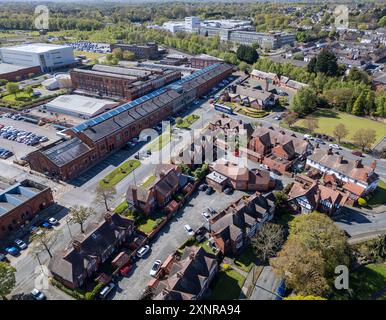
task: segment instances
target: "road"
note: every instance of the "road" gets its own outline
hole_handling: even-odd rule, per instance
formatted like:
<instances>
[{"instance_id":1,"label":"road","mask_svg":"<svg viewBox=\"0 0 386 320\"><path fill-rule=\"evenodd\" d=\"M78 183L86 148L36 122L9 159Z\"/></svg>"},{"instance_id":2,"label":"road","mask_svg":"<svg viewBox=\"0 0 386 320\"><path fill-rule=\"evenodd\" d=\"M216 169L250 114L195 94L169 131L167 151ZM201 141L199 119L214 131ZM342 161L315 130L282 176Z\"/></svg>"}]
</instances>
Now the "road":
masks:
<instances>
[{"instance_id":1,"label":"road","mask_svg":"<svg viewBox=\"0 0 386 320\"><path fill-rule=\"evenodd\" d=\"M261 273L255 285L255 287L249 299L252 300L274 300L278 297L274 294L279 286L281 281L274 273L271 266L266 266Z\"/></svg>"}]
</instances>

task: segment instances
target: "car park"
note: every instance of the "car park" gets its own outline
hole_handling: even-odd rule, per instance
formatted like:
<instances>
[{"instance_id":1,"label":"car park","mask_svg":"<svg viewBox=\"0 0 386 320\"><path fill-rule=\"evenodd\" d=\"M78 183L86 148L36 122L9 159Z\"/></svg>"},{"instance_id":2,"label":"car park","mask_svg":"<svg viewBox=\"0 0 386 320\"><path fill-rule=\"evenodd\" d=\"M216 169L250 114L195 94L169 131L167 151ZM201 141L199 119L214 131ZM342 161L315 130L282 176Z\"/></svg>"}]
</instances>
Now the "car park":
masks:
<instances>
[{"instance_id":1,"label":"car park","mask_svg":"<svg viewBox=\"0 0 386 320\"><path fill-rule=\"evenodd\" d=\"M110 282L110 283L103 287L101 291L100 291L98 296L99 296L100 299L105 299L111 291L115 288L115 284L112 282Z\"/></svg>"},{"instance_id":2,"label":"car park","mask_svg":"<svg viewBox=\"0 0 386 320\"><path fill-rule=\"evenodd\" d=\"M14 241L18 248L22 250L23 250L27 248L27 244L22 240L21 239L17 239Z\"/></svg>"},{"instance_id":3,"label":"car park","mask_svg":"<svg viewBox=\"0 0 386 320\"><path fill-rule=\"evenodd\" d=\"M194 231L193 230L190 226L191 225L186 224L185 226L184 224L184 228L186 232L187 232L189 236L193 236L194 235Z\"/></svg>"},{"instance_id":4,"label":"car park","mask_svg":"<svg viewBox=\"0 0 386 320\"><path fill-rule=\"evenodd\" d=\"M35 288L31 291L31 293L32 297L36 300L40 300L39 301L47 299L46 298L46 296L42 292Z\"/></svg>"},{"instance_id":5,"label":"car park","mask_svg":"<svg viewBox=\"0 0 386 320\"><path fill-rule=\"evenodd\" d=\"M150 276L155 277L160 268L162 263L161 260L156 260L153 265L150 271Z\"/></svg>"},{"instance_id":6,"label":"car park","mask_svg":"<svg viewBox=\"0 0 386 320\"><path fill-rule=\"evenodd\" d=\"M209 213L205 211L201 213L202 217L207 221L209 221L210 217Z\"/></svg>"},{"instance_id":7,"label":"car park","mask_svg":"<svg viewBox=\"0 0 386 320\"><path fill-rule=\"evenodd\" d=\"M137 251L137 257L140 258L144 257L144 254L145 256L147 252L148 253L150 249L149 245L146 245L142 247Z\"/></svg>"},{"instance_id":8,"label":"car park","mask_svg":"<svg viewBox=\"0 0 386 320\"><path fill-rule=\"evenodd\" d=\"M40 143L45 142L49 140L47 136L38 135L29 131L22 130L15 128L12 126L4 126L4 127L0 129L0 136L4 139L15 141L19 143L23 143L30 146L34 146ZM15 115L11 118L15 120L20 120L21 118L19 115Z\"/></svg>"},{"instance_id":9,"label":"car park","mask_svg":"<svg viewBox=\"0 0 386 320\"><path fill-rule=\"evenodd\" d=\"M329 144L329 146L330 148L339 150L342 148L337 144Z\"/></svg>"}]
</instances>

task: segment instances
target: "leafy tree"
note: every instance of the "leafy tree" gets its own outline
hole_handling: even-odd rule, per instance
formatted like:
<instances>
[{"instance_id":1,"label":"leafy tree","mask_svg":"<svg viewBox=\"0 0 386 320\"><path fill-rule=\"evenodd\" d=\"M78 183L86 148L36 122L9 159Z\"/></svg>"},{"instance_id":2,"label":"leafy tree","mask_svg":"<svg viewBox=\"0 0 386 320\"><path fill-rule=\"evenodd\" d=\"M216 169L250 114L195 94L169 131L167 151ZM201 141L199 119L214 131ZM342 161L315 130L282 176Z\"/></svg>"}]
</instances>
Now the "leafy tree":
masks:
<instances>
[{"instance_id":1,"label":"leafy tree","mask_svg":"<svg viewBox=\"0 0 386 320\"><path fill-rule=\"evenodd\" d=\"M333 135L337 140L338 138L338 143L340 143L342 138L346 137L347 136L349 132L346 128L346 126L342 123L341 123L336 126L335 127L333 131Z\"/></svg>"},{"instance_id":2,"label":"leafy tree","mask_svg":"<svg viewBox=\"0 0 386 320\"><path fill-rule=\"evenodd\" d=\"M247 63L243 61L242 60L239 64L239 69L242 71L246 71L248 68L249 67Z\"/></svg>"},{"instance_id":3,"label":"leafy tree","mask_svg":"<svg viewBox=\"0 0 386 320\"><path fill-rule=\"evenodd\" d=\"M267 261L267 259L274 257L282 245L284 241L284 234L282 226L277 224L269 223L264 223L255 236L251 239L252 247L258 259L260 259L263 263Z\"/></svg>"},{"instance_id":4,"label":"leafy tree","mask_svg":"<svg viewBox=\"0 0 386 320\"><path fill-rule=\"evenodd\" d=\"M112 53L113 57L118 58L116 59L121 60L123 57L123 53L121 48L117 48L113 49Z\"/></svg>"},{"instance_id":5,"label":"leafy tree","mask_svg":"<svg viewBox=\"0 0 386 320\"><path fill-rule=\"evenodd\" d=\"M352 81L358 81L368 84L371 82L367 73L358 69L357 67L353 67L350 71L348 75L347 80Z\"/></svg>"},{"instance_id":6,"label":"leafy tree","mask_svg":"<svg viewBox=\"0 0 386 320\"><path fill-rule=\"evenodd\" d=\"M386 15L381 18L380 19L378 22L378 25L381 27L386 27Z\"/></svg>"},{"instance_id":7,"label":"leafy tree","mask_svg":"<svg viewBox=\"0 0 386 320\"><path fill-rule=\"evenodd\" d=\"M337 59L334 53L327 49L322 49L318 56L315 58L311 59L310 63L308 66L308 71L311 72L316 73L320 72L329 76L337 76L338 74L338 68Z\"/></svg>"},{"instance_id":8,"label":"leafy tree","mask_svg":"<svg viewBox=\"0 0 386 320\"><path fill-rule=\"evenodd\" d=\"M123 53L122 58L122 60L131 61L135 60L135 54L133 52L125 50Z\"/></svg>"},{"instance_id":9,"label":"leafy tree","mask_svg":"<svg viewBox=\"0 0 386 320\"><path fill-rule=\"evenodd\" d=\"M17 83L9 82L6 84L6 88L9 94L14 94L16 99L17 94L20 90L19 85Z\"/></svg>"},{"instance_id":10,"label":"leafy tree","mask_svg":"<svg viewBox=\"0 0 386 320\"><path fill-rule=\"evenodd\" d=\"M291 239L286 241L282 249L278 254L276 258L271 259L270 262L274 272L282 278L284 278L287 286L296 290L297 294L302 295L311 295L324 296L328 294L330 290L325 274L325 264L320 253L311 249L301 242L300 242L295 239Z\"/></svg>"},{"instance_id":11,"label":"leafy tree","mask_svg":"<svg viewBox=\"0 0 386 320\"><path fill-rule=\"evenodd\" d=\"M254 63L258 60L259 56L256 50L251 46L244 45L240 45L237 50L236 54L238 59L242 61L244 61L249 64L253 64Z\"/></svg>"},{"instance_id":12,"label":"leafy tree","mask_svg":"<svg viewBox=\"0 0 386 320\"><path fill-rule=\"evenodd\" d=\"M62 235L61 231L57 230L53 230L49 232L45 232L39 235L35 235L33 243L32 250L31 252L37 255L38 254L42 252L46 251L52 259L52 253L51 251L56 242L60 239Z\"/></svg>"},{"instance_id":13,"label":"leafy tree","mask_svg":"<svg viewBox=\"0 0 386 320\"><path fill-rule=\"evenodd\" d=\"M177 117L175 121L177 125L181 125L183 123L183 119L181 117Z\"/></svg>"},{"instance_id":14,"label":"leafy tree","mask_svg":"<svg viewBox=\"0 0 386 320\"><path fill-rule=\"evenodd\" d=\"M4 79L0 79L0 86L6 85L8 82L8 80Z\"/></svg>"},{"instance_id":15,"label":"leafy tree","mask_svg":"<svg viewBox=\"0 0 386 320\"><path fill-rule=\"evenodd\" d=\"M382 117L386 117L386 94L385 92L381 92L377 94L375 98L375 106L376 110L375 115Z\"/></svg>"},{"instance_id":16,"label":"leafy tree","mask_svg":"<svg viewBox=\"0 0 386 320\"><path fill-rule=\"evenodd\" d=\"M27 86L24 90L30 97L33 93L33 88L31 86Z\"/></svg>"},{"instance_id":17,"label":"leafy tree","mask_svg":"<svg viewBox=\"0 0 386 320\"><path fill-rule=\"evenodd\" d=\"M305 120L305 125L309 132L314 133L316 129L320 128L319 127L319 120L317 118L311 117L307 117Z\"/></svg>"},{"instance_id":18,"label":"leafy tree","mask_svg":"<svg viewBox=\"0 0 386 320\"><path fill-rule=\"evenodd\" d=\"M284 300L326 300L328 299L318 296L310 295L306 296L300 295L292 295L294 296L285 297Z\"/></svg>"},{"instance_id":19,"label":"leafy tree","mask_svg":"<svg viewBox=\"0 0 386 320\"><path fill-rule=\"evenodd\" d=\"M72 207L70 207L69 214L69 222L73 224L79 224L81 229L81 232L84 233L84 231L83 226L85 221L91 216L95 214L95 212L92 208L88 207L80 206L76 205Z\"/></svg>"},{"instance_id":20,"label":"leafy tree","mask_svg":"<svg viewBox=\"0 0 386 320\"><path fill-rule=\"evenodd\" d=\"M353 136L353 140L355 144L359 146L362 150L369 149L371 148L372 144L374 144L376 140L376 132L374 129L368 128L361 128L363 129L358 129Z\"/></svg>"},{"instance_id":21,"label":"leafy tree","mask_svg":"<svg viewBox=\"0 0 386 320\"><path fill-rule=\"evenodd\" d=\"M359 116L363 114L365 101L365 97L363 93L363 91L357 98L354 103L353 106L352 110L352 114Z\"/></svg>"},{"instance_id":22,"label":"leafy tree","mask_svg":"<svg viewBox=\"0 0 386 320\"><path fill-rule=\"evenodd\" d=\"M117 193L115 186L107 187L99 185L96 188L96 193L95 202L100 204L104 204L107 211L109 211L108 202L114 200Z\"/></svg>"},{"instance_id":23,"label":"leafy tree","mask_svg":"<svg viewBox=\"0 0 386 320\"><path fill-rule=\"evenodd\" d=\"M304 116L316 110L317 106L317 97L315 93L312 89L308 88L301 88L295 95L292 100L290 106L291 111L292 111L300 115L300 116Z\"/></svg>"},{"instance_id":24,"label":"leafy tree","mask_svg":"<svg viewBox=\"0 0 386 320\"><path fill-rule=\"evenodd\" d=\"M283 120L283 122L287 124L290 129L294 123L295 124L298 120L298 114L294 112L290 112L286 114Z\"/></svg>"},{"instance_id":25,"label":"leafy tree","mask_svg":"<svg viewBox=\"0 0 386 320\"><path fill-rule=\"evenodd\" d=\"M15 268L9 264L4 262L0 262L0 297L4 300L6 300L6 296L10 293L16 284L16 268Z\"/></svg>"}]
</instances>

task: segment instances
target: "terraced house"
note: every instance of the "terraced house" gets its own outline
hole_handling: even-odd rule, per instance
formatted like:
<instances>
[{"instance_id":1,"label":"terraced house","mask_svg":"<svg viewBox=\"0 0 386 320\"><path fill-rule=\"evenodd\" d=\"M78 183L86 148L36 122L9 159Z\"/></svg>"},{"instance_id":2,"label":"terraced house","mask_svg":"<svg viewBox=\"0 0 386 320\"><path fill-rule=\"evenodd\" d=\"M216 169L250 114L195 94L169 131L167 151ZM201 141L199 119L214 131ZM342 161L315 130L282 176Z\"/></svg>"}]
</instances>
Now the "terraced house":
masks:
<instances>
[{"instance_id":1,"label":"terraced house","mask_svg":"<svg viewBox=\"0 0 386 320\"><path fill-rule=\"evenodd\" d=\"M138 136L143 129L150 128L169 116L183 109L214 86L218 82L232 74L232 66L225 64L213 64L167 86L161 88L133 101L121 105L96 117L90 119L70 129L64 131L67 137L61 141L29 154L27 158L31 169L62 180L69 180L74 178L112 153L123 147L132 138Z\"/></svg>"}]
</instances>

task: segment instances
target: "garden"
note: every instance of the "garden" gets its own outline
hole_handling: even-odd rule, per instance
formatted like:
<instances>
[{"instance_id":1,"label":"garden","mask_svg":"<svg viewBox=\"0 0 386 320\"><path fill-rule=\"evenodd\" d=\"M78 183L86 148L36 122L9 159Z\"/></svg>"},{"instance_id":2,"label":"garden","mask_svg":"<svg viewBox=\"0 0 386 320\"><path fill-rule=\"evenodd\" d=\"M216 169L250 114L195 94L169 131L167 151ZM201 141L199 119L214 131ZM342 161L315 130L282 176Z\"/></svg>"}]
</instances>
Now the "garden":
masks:
<instances>
[{"instance_id":1,"label":"garden","mask_svg":"<svg viewBox=\"0 0 386 320\"><path fill-rule=\"evenodd\" d=\"M141 165L140 161L136 160L128 160L122 164L118 167L105 176L102 180L99 181L99 185L107 188L115 186L118 183L133 171Z\"/></svg>"},{"instance_id":2,"label":"garden","mask_svg":"<svg viewBox=\"0 0 386 320\"><path fill-rule=\"evenodd\" d=\"M232 269L228 269L226 270L222 270L217 274L210 297L207 299L212 300L230 300L239 299L242 288L246 279L243 275L236 271Z\"/></svg>"},{"instance_id":3,"label":"garden","mask_svg":"<svg viewBox=\"0 0 386 320\"><path fill-rule=\"evenodd\" d=\"M176 122L176 126L177 128L186 129L188 128L195 122L200 118L200 116L195 114L192 114L182 119L180 118L179 120L177 117Z\"/></svg>"}]
</instances>

